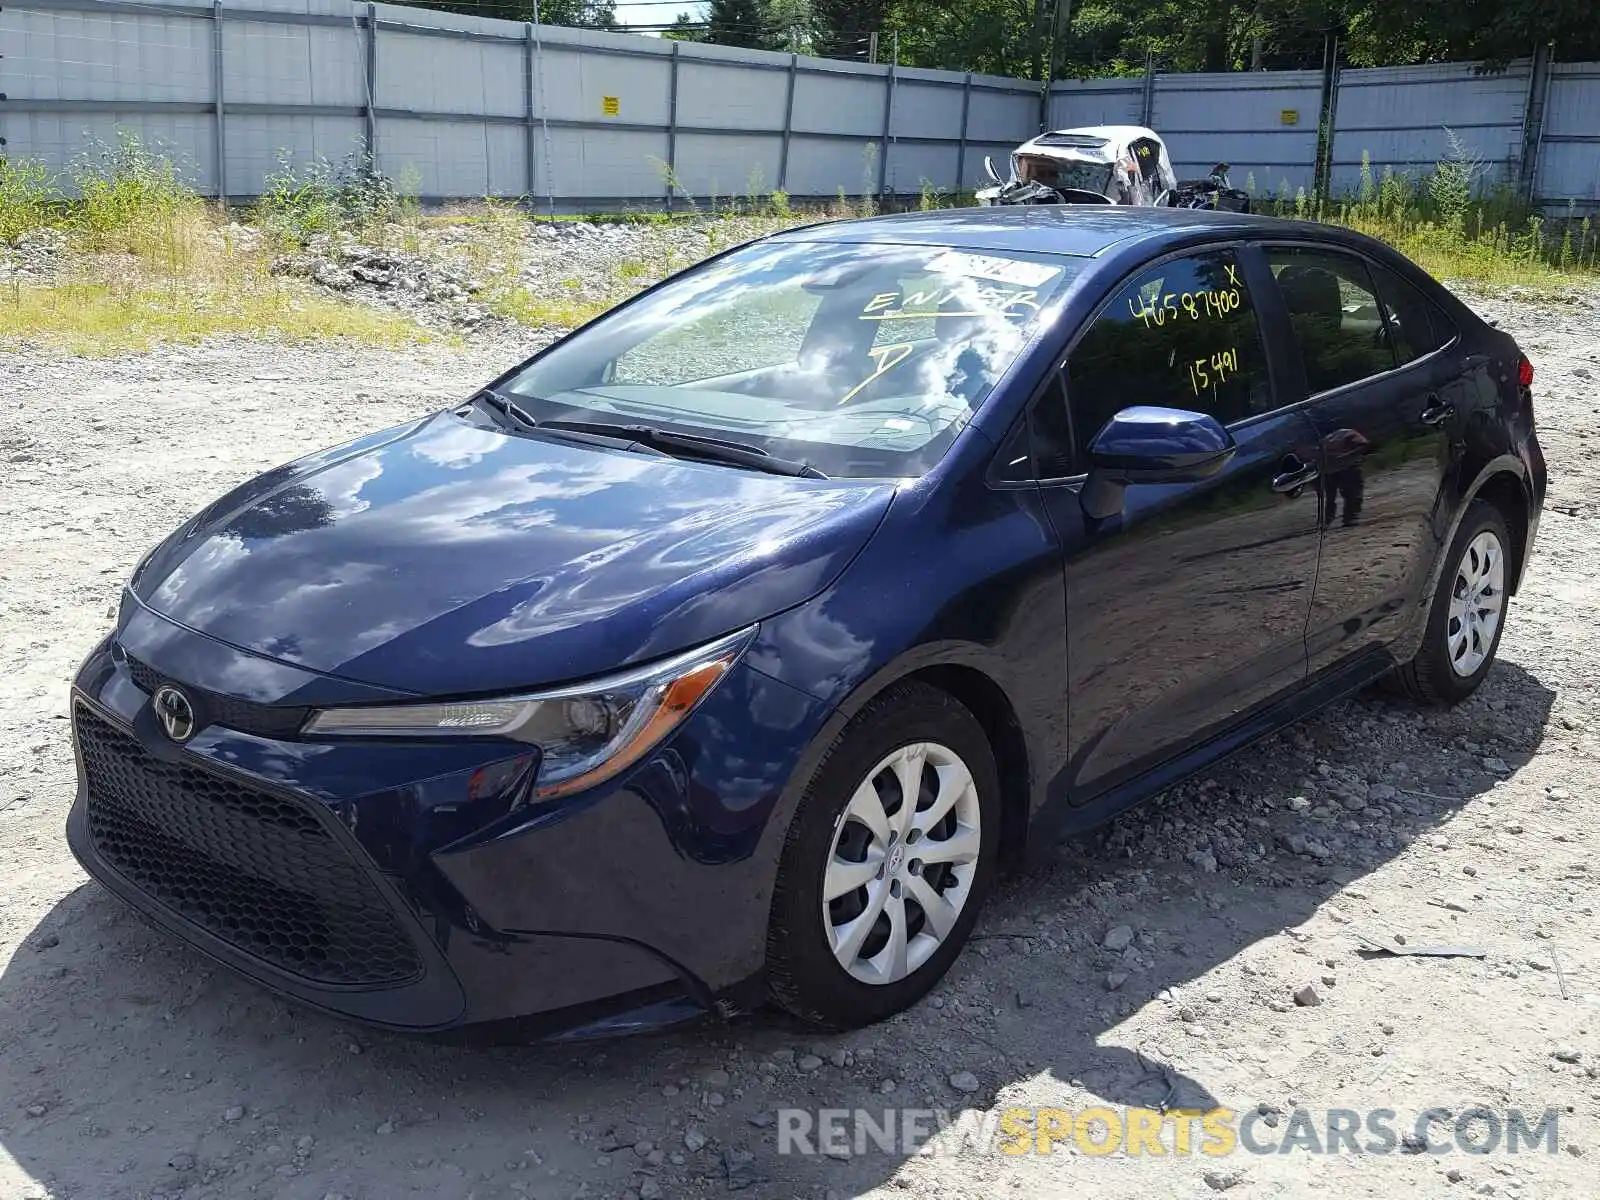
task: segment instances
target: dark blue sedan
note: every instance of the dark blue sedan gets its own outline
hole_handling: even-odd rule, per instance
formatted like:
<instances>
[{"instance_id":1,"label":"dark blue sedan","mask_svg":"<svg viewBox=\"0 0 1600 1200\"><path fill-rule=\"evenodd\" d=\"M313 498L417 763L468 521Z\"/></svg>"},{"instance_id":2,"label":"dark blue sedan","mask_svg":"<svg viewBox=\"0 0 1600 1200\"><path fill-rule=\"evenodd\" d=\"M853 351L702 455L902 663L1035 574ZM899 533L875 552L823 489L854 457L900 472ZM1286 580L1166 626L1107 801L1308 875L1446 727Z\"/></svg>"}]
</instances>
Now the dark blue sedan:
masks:
<instances>
[{"instance_id":1,"label":"dark blue sedan","mask_svg":"<svg viewBox=\"0 0 1600 1200\"><path fill-rule=\"evenodd\" d=\"M261 983L322 1009L418 1031L513 1019L529 1033L599 1034L776 1003L820 1026L851 1027L900 1011L932 987L960 951L999 869L1032 846L1087 827L1317 707L1384 679L1428 704L1460 701L1484 681L1533 542L1547 481L1531 403L1532 368L1516 346L1390 248L1335 228L1214 212L1045 206L900 216L799 228L722 254L618 307L446 411L271 470L187 521L138 565L113 632L82 665L71 706L81 779L67 834L85 869L159 925Z\"/></svg>"}]
</instances>

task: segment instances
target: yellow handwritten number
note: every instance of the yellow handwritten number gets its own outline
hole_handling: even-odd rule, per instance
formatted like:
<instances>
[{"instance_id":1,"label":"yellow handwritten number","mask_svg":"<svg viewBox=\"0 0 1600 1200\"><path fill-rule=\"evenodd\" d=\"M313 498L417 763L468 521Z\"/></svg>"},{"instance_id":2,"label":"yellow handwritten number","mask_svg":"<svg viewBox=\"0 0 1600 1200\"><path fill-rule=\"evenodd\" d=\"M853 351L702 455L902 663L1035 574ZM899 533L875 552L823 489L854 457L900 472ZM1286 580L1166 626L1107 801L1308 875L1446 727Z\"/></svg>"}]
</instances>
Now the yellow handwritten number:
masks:
<instances>
[{"instance_id":1,"label":"yellow handwritten number","mask_svg":"<svg viewBox=\"0 0 1600 1200\"><path fill-rule=\"evenodd\" d=\"M1243 302L1242 294L1236 287L1225 291L1207 290L1193 292L1169 293L1146 300L1131 296L1126 300L1131 317L1141 320L1146 328L1163 328L1168 315L1176 319L1181 311L1192 321L1200 320L1202 316L1223 317L1239 310Z\"/></svg>"},{"instance_id":2,"label":"yellow handwritten number","mask_svg":"<svg viewBox=\"0 0 1600 1200\"><path fill-rule=\"evenodd\" d=\"M1187 367L1193 393L1197 396L1210 389L1214 382L1218 387L1240 372L1237 348L1230 348L1213 353L1210 357L1192 360Z\"/></svg>"}]
</instances>

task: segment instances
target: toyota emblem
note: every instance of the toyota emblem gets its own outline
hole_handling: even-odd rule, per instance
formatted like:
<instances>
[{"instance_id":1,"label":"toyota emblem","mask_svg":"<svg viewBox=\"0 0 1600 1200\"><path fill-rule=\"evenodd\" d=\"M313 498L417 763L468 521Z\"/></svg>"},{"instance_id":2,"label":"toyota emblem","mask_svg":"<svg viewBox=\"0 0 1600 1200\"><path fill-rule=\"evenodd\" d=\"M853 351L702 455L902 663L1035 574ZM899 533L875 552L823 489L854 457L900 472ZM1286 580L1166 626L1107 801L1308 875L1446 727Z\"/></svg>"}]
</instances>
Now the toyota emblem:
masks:
<instances>
[{"instance_id":1,"label":"toyota emblem","mask_svg":"<svg viewBox=\"0 0 1600 1200\"><path fill-rule=\"evenodd\" d=\"M190 739L196 731L196 718L192 704L182 692L171 686L162 686L153 694L153 706L156 715L166 733L174 742L183 743Z\"/></svg>"}]
</instances>

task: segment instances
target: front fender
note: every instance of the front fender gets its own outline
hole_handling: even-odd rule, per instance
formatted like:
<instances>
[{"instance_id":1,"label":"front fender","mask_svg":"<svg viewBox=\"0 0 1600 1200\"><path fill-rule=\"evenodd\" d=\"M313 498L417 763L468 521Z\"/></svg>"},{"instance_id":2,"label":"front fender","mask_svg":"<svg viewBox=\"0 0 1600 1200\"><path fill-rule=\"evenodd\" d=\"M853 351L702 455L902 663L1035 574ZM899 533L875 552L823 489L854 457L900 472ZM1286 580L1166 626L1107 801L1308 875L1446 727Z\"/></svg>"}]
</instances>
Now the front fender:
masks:
<instances>
[{"instance_id":1,"label":"front fender","mask_svg":"<svg viewBox=\"0 0 1600 1200\"><path fill-rule=\"evenodd\" d=\"M1036 722L1028 728L1006 685L1007 673L991 648L970 642L943 640L913 646L887 663L855 670L843 663L826 679L841 693L798 759L764 827L755 858L776 865L803 795L833 745L853 720L873 699L903 680L943 668L957 668L980 675L991 688L1005 693L1026 747L1021 758L1030 815L1044 801L1039 770L1033 767L1045 753L1050 733ZM1021 823L1008 834L1012 855L1026 837ZM752 670L762 659L757 645L753 645ZM787 643L786 654L795 654L795 643L780 637L776 640ZM1004 770L1004 746L993 747ZM763 637L770 632L770 625L763 627Z\"/></svg>"},{"instance_id":2,"label":"front fender","mask_svg":"<svg viewBox=\"0 0 1600 1200\"><path fill-rule=\"evenodd\" d=\"M898 495L872 541L826 591L803 605L765 619L743 662L826 705L828 713L799 761L765 832L779 851L800 798L822 757L853 716L887 688L910 676L943 670L946 678L932 680L969 705L996 743L996 758L1016 772L1006 783L1006 795L1028 814L1043 803L1042 783L1059 772L1067 743L1065 593L1059 546L1036 489L988 489L981 480L986 455L969 477L940 488L909 488Z\"/></svg>"}]
</instances>

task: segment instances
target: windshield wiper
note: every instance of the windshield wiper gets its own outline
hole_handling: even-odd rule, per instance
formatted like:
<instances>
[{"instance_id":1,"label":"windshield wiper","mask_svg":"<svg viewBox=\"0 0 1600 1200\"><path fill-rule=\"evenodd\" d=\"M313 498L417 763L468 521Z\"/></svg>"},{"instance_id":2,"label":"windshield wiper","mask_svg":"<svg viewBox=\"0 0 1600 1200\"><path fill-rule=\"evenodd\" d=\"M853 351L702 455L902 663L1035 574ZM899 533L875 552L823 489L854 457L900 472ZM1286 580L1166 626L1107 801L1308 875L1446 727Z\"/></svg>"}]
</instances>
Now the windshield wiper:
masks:
<instances>
[{"instance_id":1,"label":"windshield wiper","mask_svg":"<svg viewBox=\"0 0 1600 1200\"><path fill-rule=\"evenodd\" d=\"M632 437L601 433L556 422L540 422L508 396L492 389L483 389L476 398L500 416L513 428L553 437L559 440L628 451L660 457L670 457L666 452Z\"/></svg>"},{"instance_id":2,"label":"windshield wiper","mask_svg":"<svg viewBox=\"0 0 1600 1200\"><path fill-rule=\"evenodd\" d=\"M630 439L644 446L685 458L709 460L785 476L825 479L825 475L807 462L776 457L753 445L724 439L680 433L646 425L558 420L540 422L540 429L563 430L621 439Z\"/></svg>"},{"instance_id":3,"label":"windshield wiper","mask_svg":"<svg viewBox=\"0 0 1600 1200\"><path fill-rule=\"evenodd\" d=\"M514 427L529 430L538 428L539 422L509 396L490 388L483 388L475 398L500 415Z\"/></svg>"}]
</instances>

